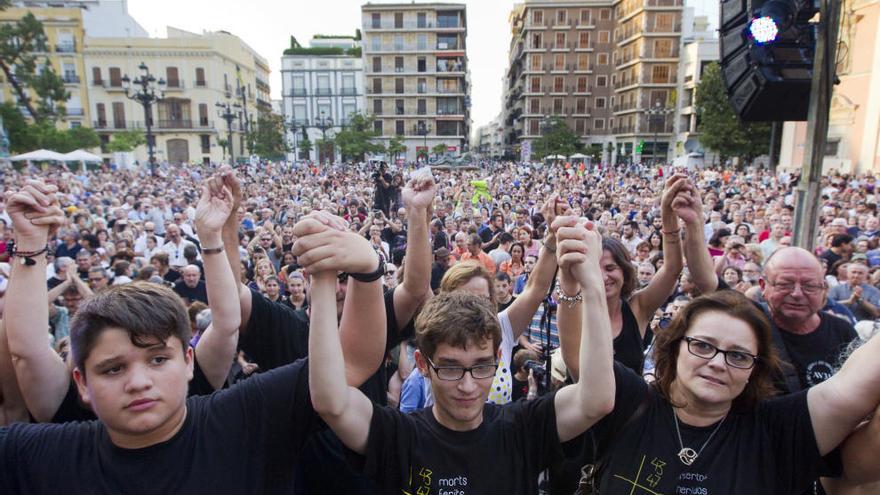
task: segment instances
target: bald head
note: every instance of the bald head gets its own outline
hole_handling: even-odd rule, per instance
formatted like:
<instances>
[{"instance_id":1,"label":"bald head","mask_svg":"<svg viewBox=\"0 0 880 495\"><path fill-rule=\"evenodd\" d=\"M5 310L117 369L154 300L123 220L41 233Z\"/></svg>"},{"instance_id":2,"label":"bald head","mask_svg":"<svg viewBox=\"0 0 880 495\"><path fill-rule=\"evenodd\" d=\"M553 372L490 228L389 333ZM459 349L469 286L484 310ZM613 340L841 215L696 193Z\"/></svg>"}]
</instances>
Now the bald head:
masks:
<instances>
[{"instance_id":1,"label":"bald head","mask_svg":"<svg viewBox=\"0 0 880 495\"><path fill-rule=\"evenodd\" d=\"M193 288L197 286L201 275L201 271L198 265L191 264L186 266L182 270L182 274L184 282L188 287Z\"/></svg>"},{"instance_id":2,"label":"bald head","mask_svg":"<svg viewBox=\"0 0 880 495\"><path fill-rule=\"evenodd\" d=\"M796 268L802 270L813 269L819 278L825 273L821 264L813 254L803 248L797 247L784 247L775 251L768 259L765 263L764 268L765 275L772 280L776 272L781 269L786 268Z\"/></svg>"}]
</instances>

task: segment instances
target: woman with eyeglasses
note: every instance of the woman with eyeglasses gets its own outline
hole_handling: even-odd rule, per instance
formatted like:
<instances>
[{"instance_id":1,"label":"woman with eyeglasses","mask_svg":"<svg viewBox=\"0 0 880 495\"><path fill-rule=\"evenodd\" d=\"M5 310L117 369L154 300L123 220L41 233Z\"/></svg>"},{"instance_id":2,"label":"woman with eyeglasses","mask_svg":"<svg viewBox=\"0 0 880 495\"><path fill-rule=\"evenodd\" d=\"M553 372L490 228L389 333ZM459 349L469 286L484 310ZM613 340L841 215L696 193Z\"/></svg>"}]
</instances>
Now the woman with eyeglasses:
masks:
<instances>
[{"instance_id":1,"label":"woman with eyeglasses","mask_svg":"<svg viewBox=\"0 0 880 495\"><path fill-rule=\"evenodd\" d=\"M834 469L824 458L842 443L856 427L880 402L880 362L875 357L880 350L880 340L873 340L854 353L837 374L806 391L775 398L773 379L781 363L774 349L770 324L763 312L742 295L732 291L721 291L696 299L678 313L665 331L656 335L654 349L656 382L650 384L620 364L614 363L615 406L611 412L591 425L590 431L579 440L580 454L594 455L599 467L593 476L584 475L583 482L597 484L602 493L708 493L715 495L751 493L801 495L821 475L833 474ZM572 260L585 250L577 228L558 229L560 274L563 279L587 279L583 272L597 267L581 267ZM561 334L581 331L580 326L560 323Z\"/></svg>"}]
</instances>

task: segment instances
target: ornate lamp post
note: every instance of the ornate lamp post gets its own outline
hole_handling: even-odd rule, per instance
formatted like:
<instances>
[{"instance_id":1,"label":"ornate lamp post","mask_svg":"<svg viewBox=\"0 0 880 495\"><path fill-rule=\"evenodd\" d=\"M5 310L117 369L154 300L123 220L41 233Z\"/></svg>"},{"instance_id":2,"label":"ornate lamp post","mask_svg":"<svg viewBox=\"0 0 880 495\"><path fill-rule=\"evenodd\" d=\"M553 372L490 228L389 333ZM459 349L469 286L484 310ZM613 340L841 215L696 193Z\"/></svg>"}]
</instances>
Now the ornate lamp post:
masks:
<instances>
[{"instance_id":1,"label":"ornate lamp post","mask_svg":"<svg viewBox=\"0 0 880 495\"><path fill-rule=\"evenodd\" d=\"M656 119L661 121L665 128L666 116L674 109L663 107L660 101L655 101L653 107L650 108L644 111L648 117L648 122L649 128L653 126L652 165L656 165L658 158L658 127L654 123Z\"/></svg>"},{"instance_id":2,"label":"ornate lamp post","mask_svg":"<svg viewBox=\"0 0 880 495\"><path fill-rule=\"evenodd\" d=\"M165 98L166 81L162 78L156 79L149 71L144 61L137 67L143 72L140 76L133 80L126 74L121 81L126 97L139 103L143 106L145 115L146 138L147 142L149 167L152 174L156 174L154 150L155 143L152 131L152 119L151 108L153 104Z\"/></svg>"},{"instance_id":3,"label":"ornate lamp post","mask_svg":"<svg viewBox=\"0 0 880 495\"><path fill-rule=\"evenodd\" d=\"M237 110L242 107L237 103L231 103L228 101L224 103L217 102L215 105L218 111L218 115L221 119L225 120L227 124L228 134L227 140L229 149L230 165L234 165L233 144L232 123L238 116Z\"/></svg>"},{"instance_id":4,"label":"ornate lamp post","mask_svg":"<svg viewBox=\"0 0 880 495\"><path fill-rule=\"evenodd\" d=\"M427 161L428 154L427 139L427 135L429 135L432 130L431 126L426 124L424 121L419 121L415 128L416 134L423 137L423 147L425 154L425 161ZM417 154L417 162L418 160L418 152Z\"/></svg>"},{"instance_id":5,"label":"ornate lamp post","mask_svg":"<svg viewBox=\"0 0 880 495\"><path fill-rule=\"evenodd\" d=\"M318 161L323 162L322 158L326 153L325 149L327 145L326 140L326 130L334 128L334 123L332 118L326 117L324 111L320 111L320 117L315 121L314 127L318 128L322 133L322 142L319 151Z\"/></svg>"}]
</instances>

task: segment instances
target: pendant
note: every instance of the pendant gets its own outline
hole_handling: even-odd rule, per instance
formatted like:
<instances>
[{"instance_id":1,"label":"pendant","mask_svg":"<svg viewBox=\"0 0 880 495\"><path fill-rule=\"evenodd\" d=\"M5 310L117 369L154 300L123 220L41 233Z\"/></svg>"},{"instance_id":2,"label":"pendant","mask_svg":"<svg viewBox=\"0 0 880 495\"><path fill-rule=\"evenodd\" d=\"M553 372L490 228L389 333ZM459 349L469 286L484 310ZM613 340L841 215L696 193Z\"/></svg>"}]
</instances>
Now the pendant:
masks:
<instances>
[{"instance_id":1,"label":"pendant","mask_svg":"<svg viewBox=\"0 0 880 495\"><path fill-rule=\"evenodd\" d=\"M697 452L692 449L687 447L683 447L678 454L679 459L686 465L689 466L695 461L698 456Z\"/></svg>"}]
</instances>

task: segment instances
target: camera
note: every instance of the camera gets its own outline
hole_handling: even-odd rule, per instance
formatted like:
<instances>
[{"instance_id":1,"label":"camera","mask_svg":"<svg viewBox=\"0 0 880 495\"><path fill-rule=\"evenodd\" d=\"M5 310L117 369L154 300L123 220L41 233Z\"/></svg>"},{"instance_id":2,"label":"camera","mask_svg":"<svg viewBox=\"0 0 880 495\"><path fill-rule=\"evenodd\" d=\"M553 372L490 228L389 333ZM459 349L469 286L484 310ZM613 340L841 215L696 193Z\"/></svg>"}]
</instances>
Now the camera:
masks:
<instances>
[{"instance_id":1,"label":"camera","mask_svg":"<svg viewBox=\"0 0 880 495\"><path fill-rule=\"evenodd\" d=\"M545 363L533 360L528 360L523 364L523 368L527 371L531 371L533 374L537 382L541 383L543 380L543 378L546 374Z\"/></svg>"}]
</instances>

